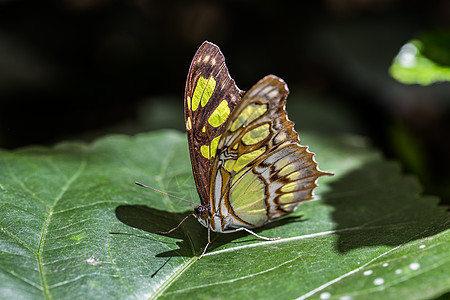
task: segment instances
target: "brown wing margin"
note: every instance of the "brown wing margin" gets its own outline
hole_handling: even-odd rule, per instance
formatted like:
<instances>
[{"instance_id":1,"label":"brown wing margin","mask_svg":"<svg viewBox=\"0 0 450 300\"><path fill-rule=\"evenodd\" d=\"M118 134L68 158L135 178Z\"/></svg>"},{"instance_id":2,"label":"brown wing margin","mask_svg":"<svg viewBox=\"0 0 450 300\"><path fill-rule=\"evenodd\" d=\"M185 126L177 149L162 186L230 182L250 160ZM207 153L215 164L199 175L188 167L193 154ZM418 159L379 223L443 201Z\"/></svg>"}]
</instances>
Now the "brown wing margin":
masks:
<instances>
[{"instance_id":1,"label":"brown wing margin","mask_svg":"<svg viewBox=\"0 0 450 300\"><path fill-rule=\"evenodd\" d=\"M201 199L202 205L209 205L210 199L209 191L212 166L214 159L207 159L201 154L200 147L204 145L209 145L213 139L221 134L225 125L227 122L218 127L212 127L208 122L208 118L215 109L223 100L227 100L231 113L240 100L242 91L237 87L234 81L230 76L227 68L225 64L225 58L221 51L215 44L205 41L198 49L191 63L186 82L184 98L184 107L186 127L190 153L191 162L196 186ZM195 112L191 110L187 102L189 98L192 99L195 87L200 77L207 79L211 77L216 81L216 86L207 104L203 107L200 106Z\"/></svg>"}]
</instances>

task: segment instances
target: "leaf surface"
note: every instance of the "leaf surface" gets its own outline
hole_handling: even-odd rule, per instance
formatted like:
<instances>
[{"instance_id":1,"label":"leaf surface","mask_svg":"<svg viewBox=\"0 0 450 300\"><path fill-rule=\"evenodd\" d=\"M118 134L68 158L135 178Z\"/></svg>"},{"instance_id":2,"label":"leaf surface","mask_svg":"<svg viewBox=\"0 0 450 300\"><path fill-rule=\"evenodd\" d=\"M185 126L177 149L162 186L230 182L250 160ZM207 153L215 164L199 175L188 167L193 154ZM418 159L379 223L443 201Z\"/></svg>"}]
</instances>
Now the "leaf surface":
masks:
<instances>
[{"instance_id":1,"label":"leaf surface","mask_svg":"<svg viewBox=\"0 0 450 300\"><path fill-rule=\"evenodd\" d=\"M449 216L434 197L422 196L420 186L415 179L404 175L397 164L383 160L377 152L367 147L362 139L352 136L327 137L300 133L302 144L310 145L322 170L335 172L335 176L320 179L316 199L303 204L292 214L256 230L259 235L282 238L277 241L264 242L246 234L213 234L213 242L201 261L196 260L207 240L207 231L192 217L177 230L168 235L159 235L157 231L168 231L193 210L188 203L133 185L136 180L171 194L199 203L192 175L185 135L172 131L160 131L136 136L108 136L88 145L79 143L62 143L52 148L32 147L11 151L0 151L0 299L91 299L95 298L138 299L152 298L175 299L180 297L229 299L233 298L274 299L416 299L436 297L450 290Z\"/></svg>"}]
</instances>

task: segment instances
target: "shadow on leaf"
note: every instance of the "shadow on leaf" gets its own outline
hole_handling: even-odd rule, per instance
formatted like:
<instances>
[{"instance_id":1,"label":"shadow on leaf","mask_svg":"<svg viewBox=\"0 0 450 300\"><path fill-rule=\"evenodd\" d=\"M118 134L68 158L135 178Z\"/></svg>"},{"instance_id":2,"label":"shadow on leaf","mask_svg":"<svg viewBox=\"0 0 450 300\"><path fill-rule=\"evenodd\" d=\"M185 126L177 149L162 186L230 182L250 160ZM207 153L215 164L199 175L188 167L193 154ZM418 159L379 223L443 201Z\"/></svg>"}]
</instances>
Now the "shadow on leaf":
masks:
<instances>
[{"instance_id":1,"label":"shadow on leaf","mask_svg":"<svg viewBox=\"0 0 450 300\"><path fill-rule=\"evenodd\" d=\"M334 207L333 218L338 225L335 229L339 238L336 247L341 252L345 252L362 247L382 245L396 246L414 240L433 235L449 228L448 216L444 207L438 207L438 198L421 195L422 189L415 179L404 175L397 164L390 162L378 162L366 165L345 175L336 181L330 184L331 191L321 196L325 203Z\"/></svg>"},{"instance_id":2,"label":"shadow on leaf","mask_svg":"<svg viewBox=\"0 0 450 300\"><path fill-rule=\"evenodd\" d=\"M192 213L191 212L177 213L172 213L147 207L142 205L121 205L116 208L116 217L122 222L128 226L156 234L160 234L159 232L167 231L177 226L183 218ZM181 226L179 229L167 234L161 234L161 235L183 240L181 242L177 242L179 249L167 252L169 253L173 253L173 255L162 255L165 256L178 256L191 257L195 252L199 251L199 245L204 240L206 245L206 238L202 240L201 236L206 235L206 230L203 229L194 218L188 218ZM189 235L185 234L188 229Z\"/></svg>"},{"instance_id":3,"label":"shadow on leaf","mask_svg":"<svg viewBox=\"0 0 450 300\"><path fill-rule=\"evenodd\" d=\"M175 213L154 209L143 205L121 205L116 208L115 212L118 219L128 226L156 234L160 234L159 232L167 231L177 226L184 217L191 214L191 212ZM199 256L207 243L207 229L202 226L194 217L190 217L178 229L168 234L161 234L161 235L183 240L176 242L179 249L163 252L155 256L159 257L166 257L181 256L186 257ZM244 232L225 234L211 232L211 243L208 248L208 252L213 250L236 239L246 236L249 238L241 243L257 240L260 240ZM301 217L293 216L274 221L261 228L252 230L257 233L263 229L273 228L294 222L302 222Z\"/></svg>"}]
</instances>

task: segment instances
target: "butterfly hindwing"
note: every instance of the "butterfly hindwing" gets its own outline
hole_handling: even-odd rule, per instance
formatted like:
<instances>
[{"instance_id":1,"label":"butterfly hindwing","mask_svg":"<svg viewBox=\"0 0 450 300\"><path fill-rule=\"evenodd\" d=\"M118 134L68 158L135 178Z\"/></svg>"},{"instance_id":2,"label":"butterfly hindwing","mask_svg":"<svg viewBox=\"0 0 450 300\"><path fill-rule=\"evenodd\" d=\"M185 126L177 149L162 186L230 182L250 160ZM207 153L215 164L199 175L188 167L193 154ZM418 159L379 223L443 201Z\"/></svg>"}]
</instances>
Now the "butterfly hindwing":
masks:
<instances>
[{"instance_id":1,"label":"butterfly hindwing","mask_svg":"<svg viewBox=\"0 0 450 300\"><path fill-rule=\"evenodd\" d=\"M224 216L230 213L232 217L232 227L246 227L250 228L262 226L270 220L291 212L302 202L312 198L318 177L327 173L320 171L317 164L313 158L314 154L308 151L306 146L300 146L298 135L293 128L294 123L288 120L285 108L286 99L289 92L284 80L272 75L263 78L248 91L231 114L222 134L223 136L218 145L211 181L211 194L213 210Z\"/></svg>"},{"instance_id":2,"label":"butterfly hindwing","mask_svg":"<svg viewBox=\"0 0 450 300\"><path fill-rule=\"evenodd\" d=\"M223 129L230 114L241 99L241 92L231 77L225 64L225 59L219 48L215 45L205 41L199 48L192 61L187 78L184 99L186 129L187 133L193 172L197 188L203 205L209 205L209 188L212 166L216 153L216 149L222 133Z\"/></svg>"}]
</instances>

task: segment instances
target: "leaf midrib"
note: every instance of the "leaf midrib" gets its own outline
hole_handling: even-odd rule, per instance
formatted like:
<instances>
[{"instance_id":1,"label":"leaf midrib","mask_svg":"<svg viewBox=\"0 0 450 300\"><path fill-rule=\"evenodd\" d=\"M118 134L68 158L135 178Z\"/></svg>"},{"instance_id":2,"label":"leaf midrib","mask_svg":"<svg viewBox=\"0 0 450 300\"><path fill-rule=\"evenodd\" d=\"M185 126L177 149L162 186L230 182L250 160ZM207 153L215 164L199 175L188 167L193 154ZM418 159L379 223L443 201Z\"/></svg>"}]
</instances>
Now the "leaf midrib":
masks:
<instances>
[{"instance_id":1,"label":"leaf midrib","mask_svg":"<svg viewBox=\"0 0 450 300\"><path fill-rule=\"evenodd\" d=\"M284 243L296 240L311 238L327 235L330 235L348 231L365 230L369 229L370 230L382 228L386 228L386 224L382 226L362 226L326 231L287 238L274 241L269 241L228 248L221 250L206 253L204 256L210 256L232 251L248 248L259 247L269 244L280 243ZM307 299L304 297L309 297L326 287L348 276L353 274L382 257L394 251L410 241L409 240L402 244L392 248L372 259L365 264L338 277L300 297L297 299ZM157 289L150 299L156 299L186 270L197 260L195 256L189 260L168 278L166 282ZM410 222L393 224L388 227L400 227L408 226ZM190 289L198 288L197 286Z\"/></svg>"},{"instance_id":2,"label":"leaf midrib","mask_svg":"<svg viewBox=\"0 0 450 300\"><path fill-rule=\"evenodd\" d=\"M296 299L298 300L302 300L310 297L318 292L339 281L363 269L377 260L395 251L413 240L430 229L427 229L422 232L414 236L397 246L392 248L368 261L368 262L355 269L348 272L334 279L329 281L301 296ZM443 232L439 233L441 234L436 235L437 237L445 233ZM369 227L364 227L367 228Z\"/></svg>"},{"instance_id":3,"label":"leaf midrib","mask_svg":"<svg viewBox=\"0 0 450 300\"><path fill-rule=\"evenodd\" d=\"M197 257L194 256L188 260L165 281L152 295L149 299L157 299L166 289L170 287L170 285L194 263L197 261Z\"/></svg>"},{"instance_id":4,"label":"leaf midrib","mask_svg":"<svg viewBox=\"0 0 450 300\"><path fill-rule=\"evenodd\" d=\"M81 162L79 167L75 173L68 179L66 183L62 188L59 194L55 198L52 204L48 206L49 210L46 218L44 224L39 244L37 255L40 276L41 278L43 291L46 299L51 299L49 288L44 271L43 261L42 256L45 241L52 215L53 215L53 210L55 206L69 188L74 181L79 177L85 168L87 164L85 158Z\"/></svg>"}]
</instances>

